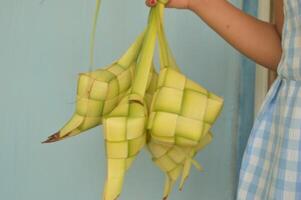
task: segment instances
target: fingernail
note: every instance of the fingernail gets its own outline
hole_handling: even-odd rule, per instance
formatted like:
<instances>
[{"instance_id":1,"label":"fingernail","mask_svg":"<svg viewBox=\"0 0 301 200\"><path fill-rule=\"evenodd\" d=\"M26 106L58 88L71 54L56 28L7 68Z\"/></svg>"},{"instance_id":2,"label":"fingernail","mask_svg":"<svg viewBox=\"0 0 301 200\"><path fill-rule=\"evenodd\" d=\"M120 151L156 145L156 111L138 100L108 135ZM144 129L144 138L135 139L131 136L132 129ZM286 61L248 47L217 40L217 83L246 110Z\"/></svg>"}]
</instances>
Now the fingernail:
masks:
<instances>
[{"instance_id":1,"label":"fingernail","mask_svg":"<svg viewBox=\"0 0 301 200\"><path fill-rule=\"evenodd\" d=\"M156 3L156 0L150 0L150 4L153 5L157 4Z\"/></svg>"}]
</instances>

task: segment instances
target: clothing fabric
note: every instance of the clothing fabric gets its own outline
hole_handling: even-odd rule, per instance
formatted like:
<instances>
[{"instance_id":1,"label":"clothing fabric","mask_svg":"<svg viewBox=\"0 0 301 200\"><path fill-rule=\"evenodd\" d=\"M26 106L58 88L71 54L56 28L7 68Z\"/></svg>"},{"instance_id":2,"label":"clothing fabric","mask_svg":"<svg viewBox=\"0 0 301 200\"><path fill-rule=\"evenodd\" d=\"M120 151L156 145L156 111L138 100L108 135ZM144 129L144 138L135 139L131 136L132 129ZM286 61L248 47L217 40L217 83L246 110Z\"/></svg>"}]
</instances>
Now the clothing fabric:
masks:
<instances>
[{"instance_id":1,"label":"clothing fabric","mask_svg":"<svg viewBox=\"0 0 301 200\"><path fill-rule=\"evenodd\" d=\"M241 167L237 195L237 200L301 200L301 61L301 0L284 0L284 23L282 33L282 45L283 51L281 59L277 69L278 77L270 89L255 121L245 150Z\"/></svg>"}]
</instances>

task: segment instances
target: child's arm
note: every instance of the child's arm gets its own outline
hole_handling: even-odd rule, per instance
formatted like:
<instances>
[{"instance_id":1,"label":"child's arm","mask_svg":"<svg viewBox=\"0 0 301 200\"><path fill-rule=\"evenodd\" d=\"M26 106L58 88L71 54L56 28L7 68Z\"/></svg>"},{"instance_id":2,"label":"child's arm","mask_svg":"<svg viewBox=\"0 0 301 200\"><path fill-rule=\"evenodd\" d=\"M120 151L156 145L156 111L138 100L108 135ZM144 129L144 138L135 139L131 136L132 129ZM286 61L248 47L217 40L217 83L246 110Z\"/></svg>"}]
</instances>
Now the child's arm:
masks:
<instances>
[{"instance_id":1,"label":"child's arm","mask_svg":"<svg viewBox=\"0 0 301 200\"><path fill-rule=\"evenodd\" d=\"M275 0L276 25L261 21L243 12L225 0L191 0L190 9L198 15L199 17L228 42L239 51L256 62L275 71L280 60L282 52L281 43L281 33L283 21L283 10L282 0Z\"/></svg>"},{"instance_id":2,"label":"child's arm","mask_svg":"<svg viewBox=\"0 0 301 200\"><path fill-rule=\"evenodd\" d=\"M282 54L281 41L281 34L283 23L283 0L275 0L275 8L274 8L276 20L276 24L267 23L245 13L234 6L226 0L169 0L167 7L183 9L189 9L196 13L199 17L228 42L239 51L256 62L264 66L273 70L276 70ZM147 5L152 6L156 5L157 0L146 0Z\"/></svg>"}]
</instances>

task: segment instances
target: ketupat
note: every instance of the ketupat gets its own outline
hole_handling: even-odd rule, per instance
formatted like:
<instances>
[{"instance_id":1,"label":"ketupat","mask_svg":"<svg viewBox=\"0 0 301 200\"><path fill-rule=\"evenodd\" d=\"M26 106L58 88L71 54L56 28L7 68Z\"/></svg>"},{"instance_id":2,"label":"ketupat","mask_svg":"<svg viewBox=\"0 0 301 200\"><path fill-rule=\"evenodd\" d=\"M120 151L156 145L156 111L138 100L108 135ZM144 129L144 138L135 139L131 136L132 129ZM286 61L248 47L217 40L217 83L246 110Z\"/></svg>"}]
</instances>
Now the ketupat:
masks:
<instances>
[{"instance_id":1,"label":"ketupat","mask_svg":"<svg viewBox=\"0 0 301 200\"><path fill-rule=\"evenodd\" d=\"M139 153L146 143L156 165L164 171L167 175L164 191L164 200L168 197L174 183L182 173L180 188L182 188L189 174L192 165L202 171L201 166L192 158L211 141L212 135L209 130L219 114L223 104L223 100L191 80L181 73L168 46L163 25L163 16L164 4L169 0L159 0L158 5L150 10L147 31L141 35L123 57L105 69L81 73L78 84L77 109L71 120L57 133L49 137L45 142L55 142L78 134L103 123L107 163L107 177L103 195L103 200L116 200L121 193L124 179L126 173ZM159 78L152 63L155 45L157 35L160 48L160 62L161 68ZM97 5L91 43L91 62L94 55L94 42L96 23L96 18L99 8L99 0L97 0ZM172 130L168 125L173 122Z\"/></svg>"},{"instance_id":2,"label":"ketupat","mask_svg":"<svg viewBox=\"0 0 301 200\"><path fill-rule=\"evenodd\" d=\"M197 153L210 143L212 139L212 135L209 130L216 119L223 105L223 100L196 83L188 79L185 75L181 74L177 65L168 46L163 26L163 12L164 8L163 4L159 4L160 10L156 13L157 19L157 27L159 39L160 51L160 59L161 69L158 82L157 89L154 95L150 110L149 122L147 127L149 135L149 139L148 148L156 165L166 174L166 179L164 188L163 199L167 199L175 182L182 172L182 176L179 188L182 189L185 181L189 175L192 163L198 170L204 170L193 158Z\"/></svg>"},{"instance_id":3,"label":"ketupat","mask_svg":"<svg viewBox=\"0 0 301 200\"><path fill-rule=\"evenodd\" d=\"M164 5L159 3L158 7L160 8L159 12L156 12L159 24L157 24L159 37L163 38L160 44L161 55L160 59L163 60L160 65L165 64L161 68L159 75L158 85L151 105L148 128L152 138L158 142L180 145L181 146L196 146L206 135L217 118L223 106L223 99L219 97L185 76L177 68L173 66L175 62L169 62L173 60L168 49L163 27L162 19L163 15ZM166 126L167 122L170 126Z\"/></svg>"},{"instance_id":4,"label":"ketupat","mask_svg":"<svg viewBox=\"0 0 301 200\"><path fill-rule=\"evenodd\" d=\"M54 142L76 135L89 129L101 124L102 122L102 117L112 111L131 86L134 70L136 63L135 63L144 38L144 32L137 39L120 59L104 69L100 69L92 72L82 73L79 76L77 90L76 110L72 117L60 131L50 136L44 143Z\"/></svg>"},{"instance_id":5,"label":"ketupat","mask_svg":"<svg viewBox=\"0 0 301 200\"><path fill-rule=\"evenodd\" d=\"M146 143L146 127L148 118L147 105L145 101L145 93L149 82L149 78L151 73L153 64L152 63L156 40L156 27L154 11L157 9L155 8L150 11L149 18L148 27L145 34L145 37L137 63L134 79L129 93L108 116L104 116L104 127L106 148L107 160L107 177L103 197L104 200L112 200L117 199L121 192L124 178L126 172L140 151Z\"/></svg>"},{"instance_id":6,"label":"ketupat","mask_svg":"<svg viewBox=\"0 0 301 200\"><path fill-rule=\"evenodd\" d=\"M196 146L208 132L215 121L222 107L222 100L218 97L204 88L192 81L188 79L182 74L172 69L167 68L162 70L159 75L158 85L152 103L150 113L150 118L148 128L153 139L157 140L159 142L174 144L182 146ZM169 126L165 127L168 121Z\"/></svg>"}]
</instances>

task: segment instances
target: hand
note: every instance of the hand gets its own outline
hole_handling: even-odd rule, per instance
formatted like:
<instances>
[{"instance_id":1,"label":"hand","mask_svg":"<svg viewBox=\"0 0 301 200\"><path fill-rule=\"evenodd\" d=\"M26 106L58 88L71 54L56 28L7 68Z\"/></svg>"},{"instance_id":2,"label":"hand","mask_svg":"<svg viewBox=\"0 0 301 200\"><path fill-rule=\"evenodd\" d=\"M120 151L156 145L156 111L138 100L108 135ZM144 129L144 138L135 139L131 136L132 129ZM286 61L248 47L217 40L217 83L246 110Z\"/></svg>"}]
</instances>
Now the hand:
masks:
<instances>
[{"instance_id":1,"label":"hand","mask_svg":"<svg viewBox=\"0 0 301 200\"><path fill-rule=\"evenodd\" d=\"M167 7L171 8L184 9L191 9L191 3L197 0L169 0L169 1L166 6ZM150 7L152 7L156 5L157 4L157 0L146 0L146 5Z\"/></svg>"}]
</instances>

